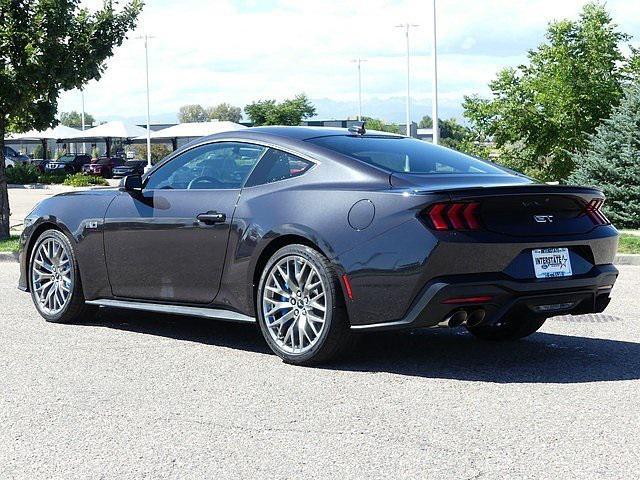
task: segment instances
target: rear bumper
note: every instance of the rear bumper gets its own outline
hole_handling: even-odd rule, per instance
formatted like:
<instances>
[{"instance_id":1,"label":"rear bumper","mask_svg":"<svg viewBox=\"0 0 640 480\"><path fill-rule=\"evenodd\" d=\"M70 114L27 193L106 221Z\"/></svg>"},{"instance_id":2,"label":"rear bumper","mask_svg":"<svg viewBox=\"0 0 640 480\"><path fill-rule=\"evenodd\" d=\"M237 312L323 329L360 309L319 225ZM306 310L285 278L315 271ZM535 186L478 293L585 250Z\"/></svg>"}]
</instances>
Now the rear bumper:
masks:
<instances>
[{"instance_id":1,"label":"rear bumper","mask_svg":"<svg viewBox=\"0 0 640 480\"><path fill-rule=\"evenodd\" d=\"M496 324L505 316L519 313L544 317L569 314L601 313L610 301L609 295L618 275L618 271L612 264L595 266L586 274L569 278L525 280L515 280L502 274L493 274L461 275L437 278L430 282L417 297L405 317L394 321L374 324L352 325L352 330L381 330L430 327L435 326L458 310L464 310L469 313L482 308L486 313L485 324ZM462 301L471 297L491 297L483 301L470 303ZM444 303L457 299L461 302Z\"/></svg>"}]
</instances>

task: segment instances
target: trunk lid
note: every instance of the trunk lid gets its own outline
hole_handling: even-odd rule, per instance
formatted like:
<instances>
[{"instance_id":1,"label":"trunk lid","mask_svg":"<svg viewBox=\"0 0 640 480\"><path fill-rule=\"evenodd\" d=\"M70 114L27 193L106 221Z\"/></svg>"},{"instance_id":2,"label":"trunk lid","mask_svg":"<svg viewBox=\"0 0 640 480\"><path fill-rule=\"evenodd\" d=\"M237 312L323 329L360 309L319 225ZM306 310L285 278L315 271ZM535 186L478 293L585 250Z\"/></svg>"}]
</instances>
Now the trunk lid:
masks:
<instances>
[{"instance_id":1,"label":"trunk lid","mask_svg":"<svg viewBox=\"0 0 640 480\"><path fill-rule=\"evenodd\" d=\"M608 220L598 211L604 196L600 189L559 185L538 184L525 177L502 175L415 175L394 173L391 177L391 183L405 187L417 193L440 193L448 195L450 202L479 202L478 215L483 230L516 237L534 237L583 234L589 232L598 225L607 224ZM595 204L596 210L591 209Z\"/></svg>"}]
</instances>

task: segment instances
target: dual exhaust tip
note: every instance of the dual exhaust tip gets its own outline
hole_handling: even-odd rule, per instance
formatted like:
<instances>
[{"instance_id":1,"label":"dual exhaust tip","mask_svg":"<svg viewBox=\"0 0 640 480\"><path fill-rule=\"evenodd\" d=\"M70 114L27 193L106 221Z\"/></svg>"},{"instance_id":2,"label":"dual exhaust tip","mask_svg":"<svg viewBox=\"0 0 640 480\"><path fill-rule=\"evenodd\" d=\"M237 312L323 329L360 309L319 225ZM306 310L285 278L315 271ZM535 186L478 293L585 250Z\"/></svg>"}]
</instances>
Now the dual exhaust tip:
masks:
<instances>
[{"instance_id":1,"label":"dual exhaust tip","mask_svg":"<svg viewBox=\"0 0 640 480\"><path fill-rule=\"evenodd\" d=\"M486 316L486 311L480 308L469 312L466 310L458 310L452 313L441 322L440 321L439 326L454 328L466 323L466 327L475 327L480 325L483 323Z\"/></svg>"}]
</instances>

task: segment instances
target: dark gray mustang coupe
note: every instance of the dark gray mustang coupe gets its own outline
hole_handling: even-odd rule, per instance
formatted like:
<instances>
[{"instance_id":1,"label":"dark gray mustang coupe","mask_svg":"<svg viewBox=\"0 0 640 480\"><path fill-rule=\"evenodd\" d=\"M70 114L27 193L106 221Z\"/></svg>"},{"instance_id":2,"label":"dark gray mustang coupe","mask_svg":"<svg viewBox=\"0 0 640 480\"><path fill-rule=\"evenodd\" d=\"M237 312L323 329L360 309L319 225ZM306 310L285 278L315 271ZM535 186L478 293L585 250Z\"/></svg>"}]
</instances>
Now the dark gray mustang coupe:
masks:
<instances>
[{"instance_id":1,"label":"dark gray mustang coupe","mask_svg":"<svg viewBox=\"0 0 640 480\"><path fill-rule=\"evenodd\" d=\"M273 127L253 128L201 138L173 153L143 176L127 176L119 188L106 188L63 194L44 200L27 216L22 240L20 289L30 291L37 310L48 322L80 322L100 306L143 310L258 323L270 348L287 362L304 365L326 361L348 348L355 331L464 325L477 338L513 341L536 332L549 316L603 312L618 273L613 264L619 234L602 213L603 193L594 188L543 185L497 165L414 139L371 132L357 126L348 130L304 127Z\"/></svg>"}]
</instances>

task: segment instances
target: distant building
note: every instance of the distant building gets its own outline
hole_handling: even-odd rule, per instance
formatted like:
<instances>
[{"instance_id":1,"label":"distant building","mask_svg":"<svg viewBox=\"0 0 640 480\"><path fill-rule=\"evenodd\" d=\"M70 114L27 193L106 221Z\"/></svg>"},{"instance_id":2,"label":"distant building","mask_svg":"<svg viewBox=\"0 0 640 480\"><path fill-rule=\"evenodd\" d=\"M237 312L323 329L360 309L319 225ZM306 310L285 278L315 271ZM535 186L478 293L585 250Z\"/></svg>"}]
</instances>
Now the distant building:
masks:
<instances>
[{"instance_id":1,"label":"distant building","mask_svg":"<svg viewBox=\"0 0 640 480\"><path fill-rule=\"evenodd\" d=\"M150 124L150 130L153 131L157 131L174 126L177 123L159 123L157 124ZM146 129L147 127L146 123L144 124L137 124L137 126L141 127Z\"/></svg>"},{"instance_id":2,"label":"distant building","mask_svg":"<svg viewBox=\"0 0 640 480\"><path fill-rule=\"evenodd\" d=\"M433 143L433 139L434 129L432 128L418 128L416 134L416 138Z\"/></svg>"}]
</instances>

